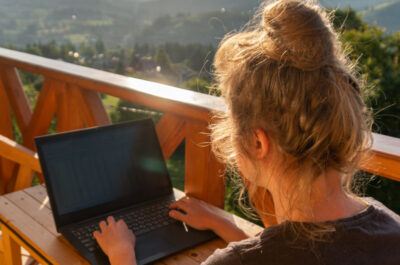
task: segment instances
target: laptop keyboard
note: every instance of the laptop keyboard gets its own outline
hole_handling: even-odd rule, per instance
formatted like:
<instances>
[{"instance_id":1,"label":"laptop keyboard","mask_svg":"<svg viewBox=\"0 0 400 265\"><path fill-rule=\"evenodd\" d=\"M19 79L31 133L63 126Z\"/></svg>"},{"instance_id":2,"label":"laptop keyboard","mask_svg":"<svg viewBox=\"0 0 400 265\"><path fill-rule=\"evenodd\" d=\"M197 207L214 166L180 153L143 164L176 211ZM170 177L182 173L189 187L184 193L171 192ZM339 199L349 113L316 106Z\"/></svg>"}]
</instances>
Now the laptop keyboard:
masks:
<instances>
[{"instance_id":1,"label":"laptop keyboard","mask_svg":"<svg viewBox=\"0 0 400 265\"><path fill-rule=\"evenodd\" d=\"M168 206L176 200L172 198L167 200L164 200L135 209L128 212L124 212L119 214L113 215L116 221L123 219L127 224L129 229L131 229L136 236L149 232L156 229L176 222L176 220L169 217L169 211ZM90 252L92 252L99 248L97 243L93 236L93 232L100 229L99 226L99 221L95 221L95 222L73 229L72 232Z\"/></svg>"}]
</instances>

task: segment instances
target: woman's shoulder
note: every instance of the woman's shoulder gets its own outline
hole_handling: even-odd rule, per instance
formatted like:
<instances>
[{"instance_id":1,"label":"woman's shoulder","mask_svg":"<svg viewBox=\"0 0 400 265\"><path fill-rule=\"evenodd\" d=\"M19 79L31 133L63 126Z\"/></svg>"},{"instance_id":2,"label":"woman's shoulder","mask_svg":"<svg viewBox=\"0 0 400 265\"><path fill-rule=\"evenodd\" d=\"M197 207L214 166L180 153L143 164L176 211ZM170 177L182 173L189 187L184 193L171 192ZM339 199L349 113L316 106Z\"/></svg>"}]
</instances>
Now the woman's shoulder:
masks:
<instances>
[{"instance_id":1,"label":"woman's shoulder","mask_svg":"<svg viewBox=\"0 0 400 265\"><path fill-rule=\"evenodd\" d=\"M388 208L380 202L371 197L362 198L369 205L365 210L358 214L354 216L336 221L334 223L336 227L345 229L346 230L359 227L363 227L367 228L370 227L375 231L383 230L384 231L388 229L391 230L397 231L397 233L400 233L400 216Z\"/></svg>"},{"instance_id":2,"label":"woman's shoulder","mask_svg":"<svg viewBox=\"0 0 400 265\"><path fill-rule=\"evenodd\" d=\"M372 198L362 198L370 204L364 211L352 217L342 219L331 222L336 228L332 241L324 242L303 242L304 248L293 247L290 243L291 236L286 233L291 230L285 230L284 225L271 226L265 229L259 236L241 241L231 243L224 249L217 249L202 265L223 265L227 264L231 265L290 264L318 264L322 259L325 264L336 264L331 262L338 258L342 260L344 264L363 264L354 261L367 261L374 256L386 257L382 260L400 260L400 255L393 251L400 243L400 216L395 213L378 201ZM378 264L392 264L383 262Z\"/></svg>"},{"instance_id":3,"label":"woman's shoulder","mask_svg":"<svg viewBox=\"0 0 400 265\"><path fill-rule=\"evenodd\" d=\"M266 257L270 257L270 254L275 252L279 247L280 243L279 236L278 227L272 226L263 230L258 236L250 238L237 242L233 242L229 243L227 247L223 249L218 249L201 265L223 265L227 264L231 265L256 264L262 264Z\"/></svg>"}]
</instances>

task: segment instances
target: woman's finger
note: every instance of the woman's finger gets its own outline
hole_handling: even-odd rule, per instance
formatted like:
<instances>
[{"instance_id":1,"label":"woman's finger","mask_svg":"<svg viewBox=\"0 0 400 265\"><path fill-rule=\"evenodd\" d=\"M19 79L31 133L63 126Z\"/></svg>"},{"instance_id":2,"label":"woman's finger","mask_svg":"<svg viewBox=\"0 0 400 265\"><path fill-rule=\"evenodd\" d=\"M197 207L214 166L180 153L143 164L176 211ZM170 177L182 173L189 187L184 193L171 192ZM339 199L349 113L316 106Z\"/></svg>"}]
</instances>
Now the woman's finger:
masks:
<instances>
[{"instance_id":1,"label":"woman's finger","mask_svg":"<svg viewBox=\"0 0 400 265\"><path fill-rule=\"evenodd\" d=\"M105 221L101 221L99 224L99 226L101 230L101 232L105 232L104 231L107 227L107 225Z\"/></svg>"},{"instance_id":2,"label":"woman's finger","mask_svg":"<svg viewBox=\"0 0 400 265\"><path fill-rule=\"evenodd\" d=\"M100 235L100 232L98 231L94 231L93 236L96 240L98 240Z\"/></svg>"},{"instance_id":3,"label":"woman's finger","mask_svg":"<svg viewBox=\"0 0 400 265\"><path fill-rule=\"evenodd\" d=\"M169 206L170 209L174 208L178 208L178 206L177 205L182 203L180 201L176 201Z\"/></svg>"},{"instance_id":4,"label":"woman's finger","mask_svg":"<svg viewBox=\"0 0 400 265\"><path fill-rule=\"evenodd\" d=\"M130 229L130 235L132 244L135 245L136 241L136 237L132 231Z\"/></svg>"},{"instance_id":5,"label":"woman's finger","mask_svg":"<svg viewBox=\"0 0 400 265\"><path fill-rule=\"evenodd\" d=\"M109 216L108 215L107 220L108 225L114 225L115 224L115 220L113 216Z\"/></svg>"},{"instance_id":6,"label":"woman's finger","mask_svg":"<svg viewBox=\"0 0 400 265\"><path fill-rule=\"evenodd\" d=\"M186 212L188 211L190 207L188 206L186 202L180 201L178 201L176 202L171 205L170 206L169 208L171 209L178 208Z\"/></svg>"},{"instance_id":7,"label":"woman's finger","mask_svg":"<svg viewBox=\"0 0 400 265\"><path fill-rule=\"evenodd\" d=\"M175 219L185 222L187 222L188 218L188 216L187 215L180 212L176 210L172 210L169 212L169 216Z\"/></svg>"},{"instance_id":8,"label":"woman's finger","mask_svg":"<svg viewBox=\"0 0 400 265\"><path fill-rule=\"evenodd\" d=\"M124 220L123 219L119 219L121 220L118 220L116 224L127 229L128 229L128 227Z\"/></svg>"}]
</instances>

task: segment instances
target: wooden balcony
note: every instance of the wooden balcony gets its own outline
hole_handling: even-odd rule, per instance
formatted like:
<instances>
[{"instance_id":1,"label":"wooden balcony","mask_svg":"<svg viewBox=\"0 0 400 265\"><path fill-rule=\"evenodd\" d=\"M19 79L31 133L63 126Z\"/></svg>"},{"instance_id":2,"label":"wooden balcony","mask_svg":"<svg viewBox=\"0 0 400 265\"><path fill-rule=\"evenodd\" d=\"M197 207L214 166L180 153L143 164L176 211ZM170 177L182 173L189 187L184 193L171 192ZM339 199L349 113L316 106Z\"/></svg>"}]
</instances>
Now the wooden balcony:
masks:
<instances>
[{"instance_id":1,"label":"wooden balcony","mask_svg":"<svg viewBox=\"0 0 400 265\"><path fill-rule=\"evenodd\" d=\"M163 115L156 128L165 159L169 158L185 138L185 192L219 207L223 207L225 195L224 168L214 157L208 144L209 140L207 127L213 111L225 111L224 101L219 98L152 82L136 79L68 63L1 48L0 49L0 193L15 191L32 186L33 172L37 172L41 182L40 168L34 148L33 138L47 133L51 122L55 116L58 132L100 125L110 124L110 119L103 104L99 93L105 94L136 103L160 111ZM373 154L362 163L362 170L388 178L400 181L400 139L382 135L374 134ZM33 111L29 104L19 77L18 70L23 70L44 76L44 83ZM12 120L14 116L23 140L21 146L15 143Z\"/></svg>"}]
</instances>

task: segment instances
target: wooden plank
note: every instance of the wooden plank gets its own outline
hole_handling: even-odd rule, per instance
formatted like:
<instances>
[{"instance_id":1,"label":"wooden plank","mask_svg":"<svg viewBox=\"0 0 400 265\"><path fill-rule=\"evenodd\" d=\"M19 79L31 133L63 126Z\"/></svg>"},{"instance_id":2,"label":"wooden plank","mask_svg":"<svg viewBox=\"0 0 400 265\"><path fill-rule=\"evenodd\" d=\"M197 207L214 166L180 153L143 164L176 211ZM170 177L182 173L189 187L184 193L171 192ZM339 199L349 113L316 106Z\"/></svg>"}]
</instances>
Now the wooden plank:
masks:
<instances>
[{"instance_id":1,"label":"wooden plank","mask_svg":"<svg viewBox=\"0 0 400 265\"><path fill-rule=\"evenodd\" d=\"M1 134L11 139L13 139L12 116L11 113L11 108L5 88L1 79L0 80L0 134Z\"/></svg>"},{"instance_id":2,"label":"wooden plank","mask_svg":"<svg viewBox=\"0 0 400 265\"><path fill-rule=\"evenodd\" d=\"M400 161L400 138L397 138L389 136L379 134L375 133L372 133L373 137L374 144L373 147L373 152L377 155L388 158L392 160Z\"/></svg>"},{"instance_id":3,"label":"wooden plank","mask_svg":"<svg viewBox=\"0 0 400 265\"><path fill-rule=\"evenodd\" d=\"M0 219L13 229L18 235L22 236L25 241L42 254L52 263L57 264L68 264L75 265L90 264L73 249L69 247L61 240L58 237L51 233L40 224L2 195L0 198Z\"/></svg>"},{"instance_id":4,"label":"wooden plank","mask_svg":"<svg viewBox=\"0 0 400 265\"><path fill-rule=\"evenodd\" d=\"M79 104L82 110L85 123L87 127L91 127L103 125L111 124L111 121L104 106L99 93L95 91L82 88L80 88L77 86L73 86L73 90L74 96L78 101L79 99Z\"/></svg>"},{"instance_id":5,"label":"wooden plank","mask_svg":"<svg viewBox=\"0 0 400 265\"><path fill-rule=\"evenodd\" d=\"M56 230L56 228L52 214L52 210L37 200L31 197L28 193L23 190L11 193L4 195L6 198L32 218L44 228L57 237L61 236Z\"/></svg>"},{"instance_id":6,"label":"wooden plank","mask_svg":"<svg viewBox=\"0 0 400 265\"><path fill-rule=\"evenodd\" d=\"M7 228L3 227L3 233L2 237L4 249L4 257L5 265L22 265L21 253L21 249L20 247L14 240L11 236L11 233Z\"/></svg>"},{"instance_id":7,"label":"wooden plank","mask_svg":"<svg viewBox=\"0 0 400 265\"><path fill-rule=\"evenodd\" d=\"M32 198L36 200L40 203L40 207L46 207L49 209L51 209L48 196L45 187L41 185L37 185L35 186L24 190L24 192L31 196Z\"/></svg>"},{"instance_id":8,"label":"wooden plank","mask_svg":"<svg viewBox=\"0 0 400 265\"><path fill-rule=\"evenodd\" d=\"M79 103L72 93L73 88L64 83L57 86L56 90L57 106L56 110L57 122L57 128L58 132L62 132L84 128L84 123L82 117L81 119L80 107Z\"/></svg>"},{"instance_id":9,"label":"wooden plank","mask_svg":"<svg viewBox=\"0 0 400 265\"><path fill-rule=\"evenodd\" d=\"M75 84L79 86L141 104L158 110L208 122L210 119L210 111L226 111L226 106L221 98L214 97L159 84L118 75L67 63L40 57L16 51L0 48L0 63L12 67L16 67L52 78ZM391 168L390 164L393 160L397 161L400 157L397 150L400 150L400 139L396 139L395 145L390 144L383 147L380 141L375 141L373 148L376 152L378 157L389 157L392 159L380 159L381 167L386 168ZM373 172L373 168L364 166L365 170ZM384 150L389 147L388 152L381 153L382 146ZM398 178L388 172L391 178ZM375 134L373 138L378 138Z\"/></svg>"},{"instance_id":10,"label":"wooden plank","mask_svg":"<svg viewBox=\"0 0 400 265\"><path fill-rule=\"evenodd\" d=\"M362 161L360 169L374 174L398 181L400 181L400 139L398 138L373 133L373 138L374 144L373 149L370 156L366 158Z\"/></svg>"},{"instance_id":11,"label":"wooden plank","mask_svg":"<svg viewBox=\"0 0 400 265\"><path fill-rule=\"evenodd\" d=\"M99 70L81 66L65 62L49 59L21 52L0 48L0 63L2 64L14 66L27 71L75 84L82 87L121 98L162 111L166 111L192 118L208 121L210 117L208 112L211 110L224 111L226 107L222 99L208 95L147 81L119 75Z\"/></svg>"},{"instance_id":12,"label":"wooden plank","mask_svg":"<svg viewBox=\"0 0 400 265\"><path fill-rule=\"evenodd\" d=\"M21 81L19 77L18 70L14 67L8 67L0 66L0 75L7 93L10 104L12 108L21 133L24 134L29 124L31 118L32 112L26 95L23 89Z\"/></svg>"},{"instance_id":13,"label":"wooden plank","mask_svg":"<svg viewBox=\"0 0 400 265\"><path fill-rule=\"evenodd\" d=\"M12 124L12 120L11 107L8 100L8 97L0 77L0 134L10 139L14 139L14 136ZM5 192L10 180L15 178L16 175L17 165L13 162L3 158L2 159L0 154L0 194L3 194Z\"/></svg>"},{"instance_id":14,"label":"wooden plank","mask_svg":"<svg viewBox=\"0 0 400 265\"><path fill-rule=\"evenodd\" d=\"M30 187L32 184L34 173L31 168L26 166L27 165L20 165L18 171L18 173L16 179L15 185L13 190L16 191L24 189Z\"/></svg>"},{"instance_id":15,"label":"wooden plank","mask_svg":"<svg viewBox=\"0 0 400 265\"><path fill-rule=\"evenodd\" d=\"M206 123L202 123L191 120L186 126L185 157L185 193L189 195L203 200L216 206L223 207L224 203L225 193L224 166L219 163L211 151L210 142Z\"/></svg>"},{"instance_id":16,"label":"wooden plank","mask_svg":"<svg viewBox=\"0 0 400 265\"><path fill-rule=\"evenodd\" d=\"M0 156L7 159L17 163L25 166L37 172L41 173L41 168L39 163L37 154L29 149L18 144L4 136L0 135Z\"/></svg>"},{"instance_id":17,"label":"wooden plank","mask_svg":"<svg viewBox=\"0 0 400 265\"><path fill-rule=\"evenodd\" d=\"M53 118L56 110L56 106L55 89L52 88L52 86L57 86L59 81L52 80L48 78L46 78L42 86L40 94L35 107L34 111L24 138L24 145L31 149L31 150L35 150L34 140L33 140L35 136L45 135L47 132Z\"/></svg>"},{"instance_id":18,"label":"wooden plank","mask_svg":"<svg viewBox=\"0 0 400 265\"><path fill-rule=\"evenodd\" d=\"M51 213L48 199L46 191L44 187L38 184L37 186L29 188L17 193L13 193L6 195L7 198L26 212L45 227L49 227L49 231L56 234L53 219L46 217L45 216ZM226 243L219 239L208 242L195 248L187 251L181 254L192 259L198 263L200 259L204 259L216 249L225 247ZM264 229L239 217L231 214L216 207L213 209L220 215L230 220L242 229L243 229L250 235L254 236L260 233ZM169 259L160 261L164 264L176 264L177 261L186 261L186 258L179 257L174 259ZM174 189L174 192L178 198L184 196L184 192ZM30 209L37 209L41 208L41 214L36 213ZM36 202L30 202L28 197L34 198ZM193 255L197 256L199 257L193 257Z\"/></svg>"},{"instance_id":19,"label":"wooden plank","mask_svg":"<svg viewBox=\"0 0 400 265\"><path fill-rule=\"evenodd\" d=\"M360 169L364 171L384 177L397 181L400 181L400 161L395 160L391 158L389 158L385 156L381 156L378 154L372 154L369 158L365 159L361 164Z\"/></svg>"},{"instance_id":20,"label":"wooden plank","mask_svg":"<svg viewBox=\"0 0 400 265\"><path fill-rule=\"evenodd\" d=\"M156 128L157 135L162 149L163 155L165 160L168 160L173 153L182 141L185 135L185 126L186 122L184 118L169 113L165 113L157 125Z\"/></svg>"}]
</instances>

